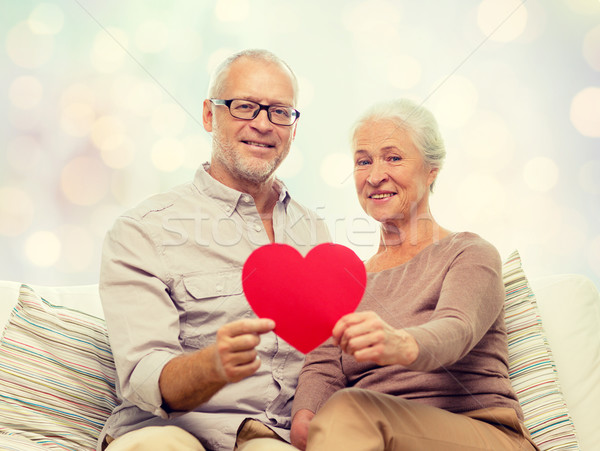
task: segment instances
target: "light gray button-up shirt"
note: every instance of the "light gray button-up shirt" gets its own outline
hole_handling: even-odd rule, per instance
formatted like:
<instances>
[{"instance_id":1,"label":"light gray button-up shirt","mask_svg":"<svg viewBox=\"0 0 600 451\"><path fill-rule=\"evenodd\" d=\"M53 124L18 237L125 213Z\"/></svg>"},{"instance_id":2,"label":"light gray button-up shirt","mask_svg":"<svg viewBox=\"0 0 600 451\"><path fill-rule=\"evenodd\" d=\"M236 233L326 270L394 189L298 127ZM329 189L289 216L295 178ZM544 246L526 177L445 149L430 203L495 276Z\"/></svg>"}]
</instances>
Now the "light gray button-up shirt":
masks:
<instances>
[{"instance_id":1,"label":"light gray button-up shirt","mask_svg":"<svg viewBox=\"0 0 600 451\"><path fill-rule=\"evenodd\" d=\"M270 242L252 197L221 184L206 173L206 164L196 172L194 181L148 199L119 218L105 238L100 279L100 292L118 375L117 392L122 402L109 417L100 439L100 444L107 433L115 438L140 427L167 424L180 426L198 437L209 450L233 450L237 428L246 417L260 420L285 438L289 439L291 404L304 356L272 333L262 335L257 350L262 363L257 373L237 383L229 384L192 412L167 413L163 408L158 379L164 365L175 356L203 348L215 342L216 331L224 324L238 319L255 317L243 294L241 275L243 264L252 251ZM274 241L292 245L304 255L317 244L331 240L323 220L293 200L282 183L276 182L279 198L273 212Z\"/></svg>"}]
</instances>

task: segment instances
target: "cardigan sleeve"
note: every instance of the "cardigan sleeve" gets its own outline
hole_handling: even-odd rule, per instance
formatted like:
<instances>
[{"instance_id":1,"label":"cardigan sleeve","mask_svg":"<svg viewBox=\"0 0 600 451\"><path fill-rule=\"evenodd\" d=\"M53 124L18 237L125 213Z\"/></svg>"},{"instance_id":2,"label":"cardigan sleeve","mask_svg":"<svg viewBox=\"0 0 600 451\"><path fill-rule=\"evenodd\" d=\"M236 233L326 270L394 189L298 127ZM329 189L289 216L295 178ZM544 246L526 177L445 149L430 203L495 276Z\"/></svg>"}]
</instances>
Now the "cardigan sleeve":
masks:
<instances>
[{"instance_id":1,"label":"cardigan sleeve","mask_svg":"<svg viewBox=\"0 0 600 451\"><path fill-rule=\"evenodd\" d=\"M419 357L407 368L420 371L430 371L450 365L462 359L480 342L502 311L505 294L502 278L502 268L501 259L496 248L486 241L481 240L464 248L452 262L444 278L438 303L429 321L422 325L405 329L415 338L419 346Z\"/></svg>"},{"instance_id":2,"label":"cardigan sleeve","mask_svg":"<svg viewBox=\"0 0 600 451\"><path fill-rule=\"evenodd\" d=\"M298 410L307 409L315 413L319 409L333 393L347 386L347 380L342 370L341 359L341 352L340 348L332 343L332 339L329 340L308 354L306 358L304 366L299 376L298 384L292 408L292 419Z\"/></svg>"}]
</instances>

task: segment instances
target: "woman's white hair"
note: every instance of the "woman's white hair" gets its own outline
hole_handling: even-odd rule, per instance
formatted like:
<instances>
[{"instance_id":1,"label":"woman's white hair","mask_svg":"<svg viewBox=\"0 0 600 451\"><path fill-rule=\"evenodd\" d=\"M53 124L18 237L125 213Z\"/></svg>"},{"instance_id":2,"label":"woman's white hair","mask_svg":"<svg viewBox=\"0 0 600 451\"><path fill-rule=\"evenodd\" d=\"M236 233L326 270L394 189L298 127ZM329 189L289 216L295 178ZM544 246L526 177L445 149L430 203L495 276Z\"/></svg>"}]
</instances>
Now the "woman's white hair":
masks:
<instances>
[{"instance_id":1,"label":"woman's white hair","mask_svg":"<svg viewBox=\"0 0 600 451\"><path fill-rule=\"evenodd\" d=\"M275 54L267 50L261 49L246 49L230 56L218 65L212 75L208 90L208 98L219 98L223 91L229 69L234 62L243 57L278 64L290 72L294 93L294 103L297 103L298 93L298 84L296 76L289 65Z\"/></svg>"},{"instance_id":2,"label":"woman's white hair","mask_svg":"<svg viewBox=\"0 0 600 451\"><path fill-rule=\"evenodd\" d=\"M406 131L421 154L426 164L433 169L441 169L445 160L446 152L444 143L436 120L432 113L423 106L407 99L400 99L376 104L370 108L356 121L351 130L351 140L353 144L358 130L367 123L384 120L392 121L401 129ZM435 181L430 188L432 192Z\"/></svg>"}]
</instances>

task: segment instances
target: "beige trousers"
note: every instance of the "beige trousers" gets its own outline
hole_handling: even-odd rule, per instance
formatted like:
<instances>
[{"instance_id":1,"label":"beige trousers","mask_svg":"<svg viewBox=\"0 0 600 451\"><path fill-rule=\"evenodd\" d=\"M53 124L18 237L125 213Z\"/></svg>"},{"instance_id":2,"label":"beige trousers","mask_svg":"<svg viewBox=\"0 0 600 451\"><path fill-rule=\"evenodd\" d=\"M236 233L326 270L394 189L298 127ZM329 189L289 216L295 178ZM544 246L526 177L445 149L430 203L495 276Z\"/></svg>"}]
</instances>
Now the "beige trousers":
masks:
<instances>
[{"instance_id":1,"label":"beige trousers","mask_svg":"<svg viewBox=\"0 0 600 451\"><path fill-rule=\"evenodd\" d=\"M105 449L112 451L205 451L204 447L193 435L181 428L174 426L150 426L129 432L113 440L110 436L105 439L108 445Z\"/></svg>"},{"instance_id":2,"label":"beige trousers","mask_svg":"<svg viewBox=\"0 0 600 451\"><path fill-rule=\"evenodd\" d=\"M337 391L319 411L310 424L306 451L473 451L478 450L501 451L532 451L538 449L531 441L527 430L520 422L514 410L509 408L495 408L483 409L462 414L457 414L409 400L372 391L351 388Z\"/></svg>"},{"instance_id":3,"label":"beige trousers","mask_svg":"<svg viewBox=\"0 0 600 451\"><path fill-rule=\"evenodd\" d=\"M110 451L206 451L197 438L185 430L175 426L151 426L132 431L116 439L107 436L103 449ZM264 451L278 451L282 449L288 449L281 446L290 446L272 430L257 420L247 419L239 427L234 451L247 450L246 446L253 444L249 449Z\"/></svg>"}]
</instances>

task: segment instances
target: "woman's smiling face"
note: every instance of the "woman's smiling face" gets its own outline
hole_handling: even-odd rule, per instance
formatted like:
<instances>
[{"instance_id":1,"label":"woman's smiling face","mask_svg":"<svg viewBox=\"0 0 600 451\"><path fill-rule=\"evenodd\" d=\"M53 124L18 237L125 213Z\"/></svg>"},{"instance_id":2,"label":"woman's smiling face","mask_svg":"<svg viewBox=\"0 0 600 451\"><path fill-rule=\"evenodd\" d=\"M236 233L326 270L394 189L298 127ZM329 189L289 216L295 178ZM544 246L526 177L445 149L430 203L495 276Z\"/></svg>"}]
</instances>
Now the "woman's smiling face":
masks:
<instances>
[{"instance_id":1,"label":"woman's smiling face","mask_svg":"<svg viewBox=\"0 0 600 451\"><path fill-rule=\"evenodd\" d=\"M410 221L412 216L414 220L428 211L429 187L436 177L438 170L432 169L427 165L408 132L389 119L366 121L356 132L353 140L354 162L354 176L356 189L360 204L367 214L382 223L393 223L399 226Z\"/></svg>"}]
</instances>

